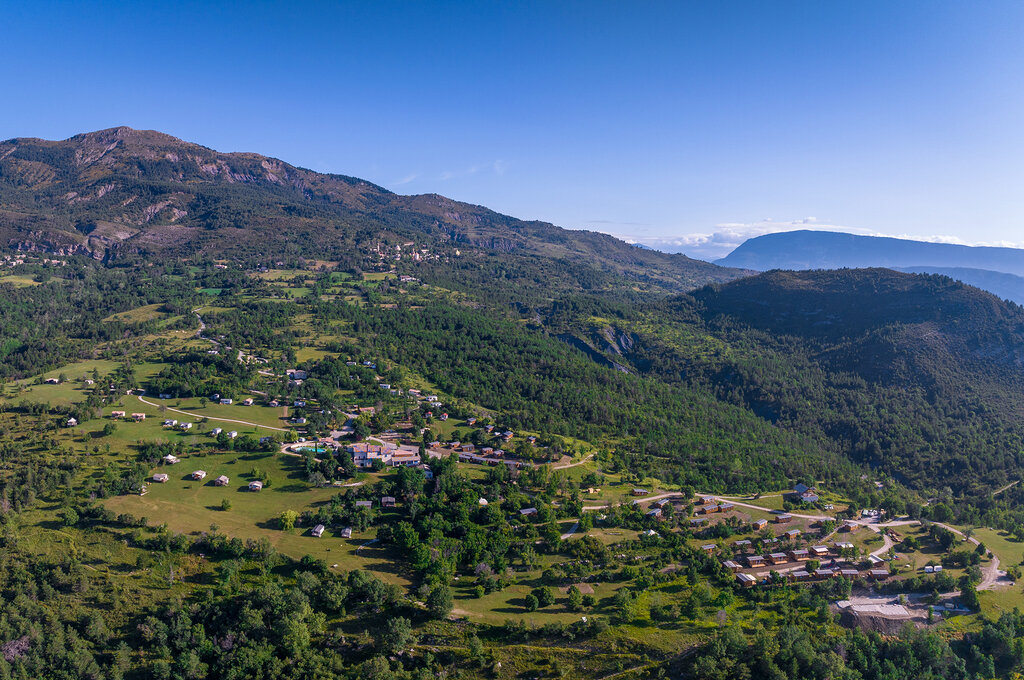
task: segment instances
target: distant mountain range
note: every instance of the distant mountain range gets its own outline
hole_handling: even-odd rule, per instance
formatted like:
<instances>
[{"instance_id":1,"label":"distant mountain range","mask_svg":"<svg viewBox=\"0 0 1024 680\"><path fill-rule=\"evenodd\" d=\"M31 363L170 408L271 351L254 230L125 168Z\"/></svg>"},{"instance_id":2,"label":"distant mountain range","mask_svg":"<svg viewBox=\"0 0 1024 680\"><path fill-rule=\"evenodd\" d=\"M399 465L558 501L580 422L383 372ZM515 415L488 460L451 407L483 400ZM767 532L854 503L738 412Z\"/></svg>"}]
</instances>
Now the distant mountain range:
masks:
<instances>
[{"instance_id":1,"label":"distant mountain range","mask_svg":"<svg viewBox=\"0 0 1024 680\"><path fill-rule=\"evenodd\" d=\"M508 266L525 277L534 277L534 270L549 268L580 288L619 286L678 292L752 273L731 270L680 255L638 248L604 233L567 230L545 222L522 220L435 194L405 196L356 177L315 172L255 153L223 153L158 132L119 127L74 136L62 142L23 137L0 142L0 246L63 254L80 254L111 262L134 256L225 256L257 262L299 256L311 259L360 261L389 243L392 248L409 242L441 252L461 251L461 261L474 257L473 266Z\"/></svg>"},{"instance_id":2,"label":"distant mountain range","mask_svg":"<svg viewBox=\"0 0 1024 680\"><path fill-rule=\"evenodd\" d=\"M883 267L911 273L941 274L988 291L1002 298L1024 305L1024 249L997 247L978 247L821 231L800 230L770 234L749 239L724 258L717 260L715 264L764 271Z\"/></svg>"}]
</instances>

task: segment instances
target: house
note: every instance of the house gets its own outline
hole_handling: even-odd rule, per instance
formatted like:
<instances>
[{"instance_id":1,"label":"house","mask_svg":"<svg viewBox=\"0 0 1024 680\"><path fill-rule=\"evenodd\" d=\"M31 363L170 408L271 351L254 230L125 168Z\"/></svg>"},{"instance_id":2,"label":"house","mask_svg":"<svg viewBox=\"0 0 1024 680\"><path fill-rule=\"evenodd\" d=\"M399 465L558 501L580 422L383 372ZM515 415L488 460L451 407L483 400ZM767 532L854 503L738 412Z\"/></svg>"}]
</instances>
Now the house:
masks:
<instances>
[{"instance_id":1,"label":"house","mask_svg":"<svg viewBox=\"0 0 1024 680\"><path fill-rule=\"evenodd\" d=\"M701 505L706 505L714 503L715 499L713 496L700 496L697 500L696 504Z\"/></svg>"},{"instance_id":2,"label":"house","mask_svg":"<svg viewBox=\"0 0 1024 680\"><path fill-rule=\"evenodd\" d=\"M739 540L734 542L734 547L738 550L746 550L752 548L752 542L749 540Z\"/></svg>"},{"instance_id":3,"label":"house","mask_svg":"<svg viewBox=\"0 0 1024 680\"><path fill-rule=\"evenodd\" d=\"M878 565L883 563L884 561L883 559L875 555L869 555L868 558L869 562L873 565Z\"/></svg>"},{"instance_id":4,"label":"house","mask_svg":"<svg viewBox=\"0 0 1024 680\"><path fill-rule=\"evenodd\" d=\"M810 577L810 573L805 570L798 570L789 572L788 577L791 582L807 581Z\"/></svg>"},{"instance_id":5,"label":"house","mask_svg":"<svg viewBox=\"0 0 1024 680\"><path fill-rule=\"evenodd\" d=\"M842 577L850 579L854 579L858 577L859 573L856 569L841 569L838 573Z\"/></svg>"},{"instance_id":6,"label":"house","mask_svg":"<svg viewBox=\"0 0 1024 680\"><path fill-rule=\"evenodd\" d=\"M714 544L705 544L700 546L700 548L705 554L709 554L713 553L717 550L717 546Z\"/></svg>"},{"instance_id":7,"label":"house","mask_svg":"<svg viewBox=\"0 0 1024 680\"><path fill-rule=\"evenodd\" d=\"M727 512L733 510L735 506L730 503L725 503L718 506L718 510L721 512Z\"/></svg>"},{"instance_id":8,"label":"house","mask_svg":"<svg viewBox=\"0 0 1024 680\"><path fill-rule=\"evenodd\" d=\"M216 486L229 486L229 477L222 475L216 478L214 482Z\"/></svg>"},{"instance_id":9,"label":"house","mask_svg":"<svg viewBox=\"0 0 1024 680\"><path fill-rule=\"evenodd\" d=\"M814 571L814 576L817 578L827 579L832 578L838 575L838 572L828 568L819 568Z\"/></svg>"},{"instance_id":10,"label":"house","mask_svg":"<svg viewBox=\"0 0 1024 680\"><path fill-rule=\"evenodd\" d=\"M692 529L698 527L707 522L707 518L691 518L689 521L689 525Z\"/></svg>"},{"instance_id":11,"label":"house","mask_svg":"<svg viewBox=\"0 0 1024 680\"><path fill-rule=\"evenodd\" d=\"M855 548L854 544L849 542L838 542L834 544L840 551L847 550L851 550Z\"/></svg>"},{"instance_id":12,"label":"house","mask_svg":"<svg viewBox=\"0 0 1024 680\"><path fill-rule=\"evenodd\" d=\"M439 417L440 421L444 421L448 420L449 416L447 413L442 413Z\"/></svg>"},{"instance_id":13,"label":"house","mask_svg":"<svg viewBox=\"0 0 1024 680\"><path fill-rule=\"evenodd\" d=\"M72 417L66 421L66 426L69 427L74 427L78 425L78 422L76 418Z\"/></svg>"},{"instance_id":14,"label":"house","mask_svg":"<svg viewBox=\"0 0 1024 680\"><path fill-rule=\"evenodd\" d=\"M655 501L651 506L659 508L663 508L669 503L669 499L662 499Z\"/></svg>"},{"instance_id":15,"label":"house","mask_svg":"<svg viewBox=\"0 0 1024 680\"><path fill-rule=\"evenodd\" d=\"M646 516L655 518L659 519L662 517L663 511L659 508L655 508L650 510L646 513Z\"/></svg>"},{"instance_id":16,"label":"house","mask_svg":"<svg viewBox=\"0 0 1024 680\"><path fill-rule=\"evenodd\" d=\"M810 548L812 554L816 557L823 557L828 555L829 553L827 546L821 545L817 545Z\"/></svg>"},{"instance_id":17,"label":"house","mask_svg":"<svg viewBox=\"0 0 1024 680\"><path fill-rule=\"evenodd\" d=\"M235 439L238 435L237 431L228 431L227 436L231 439Z\"/></svg>"},{"instance_id":18,"label":"house","mask_svg":"<svg viewBox=\"0 0 1024 680\"><path fill-rule=\"evenodd\" d=\"M840 528L839 530L843 532L855 532L859 529L861 525L854 521L850 520L846 520Z\"/></svg>"},{"instance_id":19,"label":"house","mask_svg":"<svg viewBox=\"0 0 1024 680\"><path fill-rule=\"evenodd\" d=\"M768 525L768 521L764 519L759 519L753 522L753 526L755 530L759 531L763 529Z\"/></svg>"},{"instance_id":20,"label":"house","mask_svg":"<svg viewBox=\"0 0 1024 680\"><path fill-rule=\"evenodd\" d=\"M528 436L527 438L527 442L532 445L536 443L538 437L534 436Z\"/></svg>"},{"instance_id":21,"label":"house","mask_svg":"<svg viewBox=\"0 0 1024 680\"><path fill-rule=\"evenodd\" d=\"M722 563L725 568L733 572L738 572L742 568L740 564L731 560L727 560Z\"/></svg>"},{"instance_id":22,"label":"house","mask_svg":"<svg viewBox=\"0 0 1024 680\"><path fill-rule=\"evenodd\" d=\"M137 422L144 421L146 418L146 414L144 413L132 413L131 418Z\"/></svg>"},{"instance_id":23,"label":"house","mask_svg":"<svg viewBox=\"0 0 1024 680\"><path fill-rule=\"evenodd\" d=\"M775 520L776 523L786 523L790 522L793 518L791 514L783 513L776 515Z\"/></svg>"},{"instance_id":24,"label":"house","mask_svg":"<svg viewBox=\"0 0 1024 680\"><path fill-rule=\"evenodd\" d=\"M210 434L215 437L219 435L223 432L223 428L217 427L211 430Z\"/></svg>"},{"instance_id":25,"label":"house","mask_svg":"<svg viewBox=\"0 0 1024 680\"><path fill-rule=\"evenodd\" d=\"M883 580L887 579L890 575L889 571L885 569L872 569L868 571L868 578L871 580Z\"/></svg>"},{"instance_id":26,"label":"house","mask_svg":"<svg viewBox=\"0 0 1024 680\"><path fill-rule=\"evenodd\" d=\"M127 412L123 411L112 411L110 415L111 415L111 417L115 419L120 418L124 418Z\"/></svg>"},{"instance_id":27,"label":"house","mask_svg":"<svg viewBox=\"0 0 1024 680\"><path fill-rule=\"evenodd\" d=\"M263 487L263 483L258 480L252 480L248 485L248 490L253 492L257 492L261 491Z\"/></svg>"},{"instance_id":28,"label":"house","mask_svg":"<svg viewBox=\"0 0 1024 680\"><path fill-rule=\"evenodd\" d=\"M750 555L745 558L749 568L759 568L765 566L766 561L763 555Z\"/></svg>"},{"instance_id":29,"label":"house","mask_svg":"<svg viewBox=\"0 0 1024 680\"><path fill-rule=\"evenodd\" d=\"M789 551L789 557L794 561L806 561L810 559L810 554L808 550L804 549L798 549Z\"/></svg>"},{"instance_id":30,"label":"house","mask_svg":"<svg viewBox=\"0 0 1024 680\"><path fill-rule=\"evenodd\" d=\"M152 478L154 482L162 483L166 483L169 479L169 475L165 473L158 473L154 474Z\"/></svg>"},{"instance_id":31,"label":"house","mask_svg":"<svg viewBox=\"0 0 1024 680\"><path fill-rule=\"evenodd\" d=\"M191 475L192 480L201 480L205 478L207 474L207 472L203 470L195 470Z\"/></svg>"},{"instance_id":32,"label":"house","mask_svg":"<svg viewBox=\"0 0 1024 680\"><path fill-rule=\"evenodd\" d=\"M485 432L490 433L495 429L495 425L486 425L484 428Z\"/></svg>"},{"instance_id":33,"label":"house","mask_svg":"<svg viewBox=\"0 0 1024 680\"><path fill-rule=\"evenodd\" d=\"M506 441L508 441L512 439L514 435L512 431L509 430L502 433L501 437Z\"/></svg>"},{"instance_id":34,"label":"house","mask_svg":"<svg viewBox=\"0 0 1024 680\"><path fill-rule=\"evenodd\" d=\"M698 512L705 514L711 514L719 512L720 506L712 504L714 505L710 505L704 506L698 509Z\"/></svg>"},{"instance_id":35,"label":"house","mask_svg":"<svg viewBox=\"0 0 1024 680\"><path fill-rule=\"evenodd\" d=\"M311 530L311 534L313 537L320 538L323 534L326 527L322 524L318 524Z\"/></svg>"},{"instance_id":36,"label":"house","mask_svg":"<svg viewBox=\"0 0 1024 680\"><path fill-rule=\"evenodd\" d=\"M757 581L756 577L749 574L741 573L736 574L736 578L742 587L747 588L751 587L755 585Z\"/></svg>"},{"instance_id":37,"label":"house","mask_svg":"<svg viewBox=\"0 0 1024 680\"><path fill-rule=\"evenodd\" d=\"M356 508L364 508L368 509L372 508L372 501L366 500L358 500L354 503Z\"/></svg>"},{"instance_id":38,"label":"house","mask_svg":"<svg viewBox=\"0 0 1024 680\"><path fill-rule=\"evenodd\" d=\"M220 399L219 403L223 405L229 405L233 404L233 399L229 398L224 398Z\"/></svg>"},{"instance_id":39,"label":"house","mask_svg":"<svg viewBox=\"0 0 1024 680\"><path fill-rule=\"evenodd\" d=\"M467 425L472 426L477 422L477 418L473 417L468 417L466 421Z\"/></svg>"},{"instance_id":40,"label":"house","mask_svg":"<svg viewBox=\"0 0 1024 680\"><path fill-rule=\"evenodd\" d=\"M173 455L169 454L163 457L163 461L167 464L171 465L180 462L180 459Z\"/></svg>"},{"instance_id":41,"label":"house","mask_svg":"<svg viewBox=\"0 0 1024 680\"><path fill-rule=\"evenodd\" d=\"M793 540L800 536L801 532L800 530L795 529L785 532L784 535L786 539Z\"/></svg>"},{"instance_id":42,"label":"house","mask_svg":"<svg viewBox=\"0 0 1024 680\"><path fill-rule=\"evenodd\" d=\"M786 553L772 553L767 557L771 564L775 565L779 564L783 564L789 561Z\"/></svg>"},{"instance_id":43,"label":"house","mask_svg":"<svg viewBox=\"0 0 1024 680\"><path fill-rule=\"evenodd\" d=\"M532 517L538 515L538 510L534 507L530 507L528 508L524 508L519 510L520 516L525 518L526 517Z\"/></svg>"},{"instance_id":44,"label":"house","mask_svg":"<svg viewBox=\"0 0 1024 680\"><path fill-rule=\"evenodd\" d=\"M395 507L396 501L395 497L387 496L383 496L381 499L381 506L384 507L391 508Z\"/></svg>"},{"instance_id":45,"label":"house","mask_svg":"<svg viewBox=\"0 0 1024 680\"><path fill-rule=\"evenodd\" d=\"M797 494L801 494L810 490L810 487L802 483L797 483L794 488L794 492Z\"/></svg>"},{"instance_id":46,"label":"house","mask_svg":"<svg viewBox=\"0 0 1024 680\"><path fill-rule=\"evenodd\" d=\"M640 488L632 488L632 496L645 496L649 494L648 490Z\"/></svg>"},{"instance_id":47,"label":"house","mask_svg":"<svg viewBox=\"0 0 1024 680\"><path fill-rule=\"evenodd\" d=\"M352 527L345 527L341 532L341 538L346 539L350 539L352 535Z\"/></svg>"}]
</instances>

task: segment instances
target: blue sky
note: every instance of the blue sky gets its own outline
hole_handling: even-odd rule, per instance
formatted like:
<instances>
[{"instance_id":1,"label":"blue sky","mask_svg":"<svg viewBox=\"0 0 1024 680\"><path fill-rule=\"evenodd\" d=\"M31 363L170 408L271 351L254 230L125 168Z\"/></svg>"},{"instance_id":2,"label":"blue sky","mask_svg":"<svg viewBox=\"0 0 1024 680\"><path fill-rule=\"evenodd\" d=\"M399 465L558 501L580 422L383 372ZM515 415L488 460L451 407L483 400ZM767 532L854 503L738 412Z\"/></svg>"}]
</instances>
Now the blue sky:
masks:
<instances>
[{"instance_id":1,"label":"blue sky","mask_svg":"<svg viewBox=\"0 0 1024 680\"><path fill-rule=\"evenodd\" d=\"M5 94L0 113L0 138L27 136L57 138L117 125L156 129L223 151L257 151L317 170L361 176L402 194L436 192L519 216L679 246L712 257L751 234L804 226L983 243L1024 243L1024 3L1014 2L599 2L125 3L10 3L5 7L0 62Z\"/></svg>"}]
</instances>

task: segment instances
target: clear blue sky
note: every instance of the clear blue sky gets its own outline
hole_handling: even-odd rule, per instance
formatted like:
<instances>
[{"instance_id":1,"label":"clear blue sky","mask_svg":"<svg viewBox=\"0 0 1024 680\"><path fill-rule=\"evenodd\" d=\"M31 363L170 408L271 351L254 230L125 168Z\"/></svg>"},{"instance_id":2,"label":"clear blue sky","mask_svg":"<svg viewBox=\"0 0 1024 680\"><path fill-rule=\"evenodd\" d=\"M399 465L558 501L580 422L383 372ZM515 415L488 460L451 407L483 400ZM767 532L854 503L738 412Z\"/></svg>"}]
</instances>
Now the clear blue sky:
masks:
<instances>
[{"instance_id":1,"label":"clear blue sky","mask_svg":"<svg viewBox=\"0 0 1024 680\"><path fill-rule=\"evenodd\" d=\"M801 222L896 235L953 236L969 242L1024 241L1024 3L1018 2L617 2L586 2L120 3L7 3L0 60L4 94L0 115L0 138L31 136L62 139L78 132L120 125L156 129L224 151L258 151L310 168L361 176L402 193L438 192L522 217L636 237L663 238L716 233L725 240Z\"/></svg>"}]
</instances>

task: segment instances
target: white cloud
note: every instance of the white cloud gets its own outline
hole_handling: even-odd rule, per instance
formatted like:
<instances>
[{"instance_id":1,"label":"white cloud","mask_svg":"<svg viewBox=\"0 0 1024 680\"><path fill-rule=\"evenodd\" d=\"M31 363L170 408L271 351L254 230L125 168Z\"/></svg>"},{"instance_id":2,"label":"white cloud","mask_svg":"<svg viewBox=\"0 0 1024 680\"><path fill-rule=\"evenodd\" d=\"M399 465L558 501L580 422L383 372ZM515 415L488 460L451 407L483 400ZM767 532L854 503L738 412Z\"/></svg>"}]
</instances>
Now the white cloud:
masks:
<instances>
[{"instance_id":1,"label":"white cloud","mask_svg":"<svg viewBox=\"0 0 1024 680\"><path fill-rule=\"evenodd\" d=\"M392 183L394 186L398 186L408 184L414 181L419 177L419 173L412 173Z\"/></svg>"},{"instance_id":2,"label":"white cloud","mask_svg":"<svg viewBox=\"0 0 1024 680\"><path fill-rule=\"evenodd\" d=\"M884 234L875 230L819 222L814 216L786 221L774 221L770 217L754 223L723 223L715 225L710 231L685 234L677 237L661 238L620 235L626 242L637 243L668 252L679 252L698 259L713 260L724 257L748 239L772 233L799 230L832 231L871 236L888 236L894 238L950 244L981 246L1024 247L1024 243L1016 243L1007 241L991 242L970 242L955 236L946 235ZM601 220L593 220L593 224L601 224Z\"/></svg>"},{"instance_id":3,"label":"white cloud","mask_svg":"<svg viewBox=\"0 0 1024 680\"><path fill-rule=\"evenodd\" d=\"M489 163L479 164L471 166L462 170L447 170L440 173L438 180L445 181L461 177L472 176L484 171L491 171L495 174L500 176L504 174L508 167L508 163L503 160L499 159Z\"/></svg>"}]
</instances>

